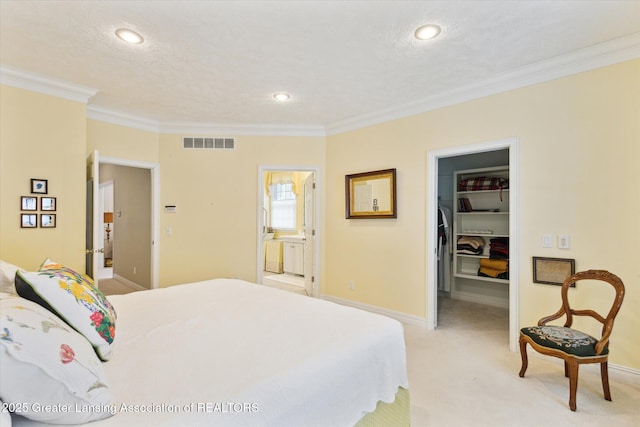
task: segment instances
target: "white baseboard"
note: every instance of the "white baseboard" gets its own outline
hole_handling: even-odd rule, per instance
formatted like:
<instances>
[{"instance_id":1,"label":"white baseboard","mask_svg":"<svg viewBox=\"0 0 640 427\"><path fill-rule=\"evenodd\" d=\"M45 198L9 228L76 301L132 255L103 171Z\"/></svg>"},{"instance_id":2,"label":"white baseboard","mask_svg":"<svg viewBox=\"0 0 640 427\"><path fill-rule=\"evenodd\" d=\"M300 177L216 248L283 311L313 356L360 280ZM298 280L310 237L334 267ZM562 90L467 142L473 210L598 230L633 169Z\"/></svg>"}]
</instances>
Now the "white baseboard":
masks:
<instances>
[{"instance_id":1,"label":"white baseboard","mask_svg":"<svg viewBox=\"0 0 640 427\"><path fill-rule=\"evenodd\" d=\"M319 297L325 300L382 315L398 320L402 323L427 328L427 322L425 318L404 313L372 305L323 294ZM615 364L609 363L609 368L620 373L640 376L640 369L637 369ZM534 351L528 353L542 359L549 360L557 363L562 364L562 360L541 355ZM483 298L477 299L473 299L457 298L473 302L477 302L490 305L489 300ZM581 366L581 368L592 369L599 368L598 364L587 364ZM494 306L506 308L502 303ZM457 295L466 295L458 293Z\"/></svg>"},{"instance_id":2,"label":"white baseboard","mask_svg":"<svg viewBox=\"0 0 640 427\"><path fill-rule=\"evenodd\" d=\"M608 367L610 371L614 369L617 373L625 375L626 374L638 376L637 380L640 380L640 369L631 368L626 366L608 363ZM550 357L537 352L529 347L527 353L530 360L532 356L537 359L544 360L556 364L561 367L565 364L561 358ZM585 370L595 374L600 375L600 366L597 362L592 364L584 364L580 365L580 371Z\"/></svg>"},{"instance_id":3,"label":"white baseboard","mask_svg":"<svg viewBox=\"0 0 640 427\"><path fill-rule=\"evenodd\" d=\"M402 323L413 325L425 328L428 326L425 318L391 310L377 306L367 304L353 301L341 298L323 294L320 298L343 305L360 309L392 318L401 322Z\"/></svg>"},{"instance_id":4,"label":"white baseboard","mask_svg":"<svg viewBox=\"0 0 640 427\"><path fill-rule=\"evenodd\" d=\"M137 291L142 290L148 290L148 288L146 288L121 276L114 273L113 278L114 279L128 287L132 289Z\"/></svg>"}]
</instances>

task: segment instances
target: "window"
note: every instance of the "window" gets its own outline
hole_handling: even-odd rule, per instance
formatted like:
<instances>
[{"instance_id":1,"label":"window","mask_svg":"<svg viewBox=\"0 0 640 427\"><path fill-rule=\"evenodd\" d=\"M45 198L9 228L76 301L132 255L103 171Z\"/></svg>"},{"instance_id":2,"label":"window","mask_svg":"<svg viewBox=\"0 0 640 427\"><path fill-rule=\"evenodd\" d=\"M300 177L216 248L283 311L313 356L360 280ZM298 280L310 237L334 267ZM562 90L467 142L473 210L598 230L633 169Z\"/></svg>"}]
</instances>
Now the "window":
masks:
<instances>
[{"instance_id":1,"label":"window","mask_svg":"<svg viewBox=\"0 0 640 427\"><path fill-rule=\"evenodd\" d=\"M271 199L271 227L275 229L283 229L296 230L296 196L293 190L293 184L290 182L286 183L273 184L270 189Z\"/></svg>"}]
</instances>

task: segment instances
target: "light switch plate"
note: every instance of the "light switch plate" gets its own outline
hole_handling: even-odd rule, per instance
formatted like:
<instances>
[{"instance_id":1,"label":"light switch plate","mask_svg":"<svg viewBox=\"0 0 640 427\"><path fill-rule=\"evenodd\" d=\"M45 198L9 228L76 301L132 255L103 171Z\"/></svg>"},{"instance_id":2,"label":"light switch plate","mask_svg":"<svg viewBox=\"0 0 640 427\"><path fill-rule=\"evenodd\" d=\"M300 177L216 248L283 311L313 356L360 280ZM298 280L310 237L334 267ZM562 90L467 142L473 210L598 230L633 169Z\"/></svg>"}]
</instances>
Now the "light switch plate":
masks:
<instances>
[{"instance_id":1,"label":"light switch plate","mask_svg":"<svg viewBox=\"0 0 640 427\"><path fill-rule=\"evenodd\" d=\"M570 247L570 236L568 235L558 235L558 240L557 244L559 249L569 249Z\"/></svg>"},{"instance_id":2,"label":"light switch plate","mask_svg":"<svg viewBox=\"0 0 640 427\"><path fill-rule=\"evenodd\" d=\"M550 234L543 234L542 237L542 247L545 248L552 248L553 246L552 239L552 235Z\"/></svg>"}]
</instances>

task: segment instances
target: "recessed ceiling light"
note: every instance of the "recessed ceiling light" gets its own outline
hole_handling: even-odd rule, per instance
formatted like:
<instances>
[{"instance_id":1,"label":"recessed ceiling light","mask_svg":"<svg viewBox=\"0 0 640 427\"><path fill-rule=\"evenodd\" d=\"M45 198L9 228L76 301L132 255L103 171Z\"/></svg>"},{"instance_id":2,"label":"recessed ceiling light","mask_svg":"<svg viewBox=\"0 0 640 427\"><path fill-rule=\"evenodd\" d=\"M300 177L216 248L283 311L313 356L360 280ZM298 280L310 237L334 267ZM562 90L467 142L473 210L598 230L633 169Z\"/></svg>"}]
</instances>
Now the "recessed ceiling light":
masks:
<instances>
[{"instance_id":1,"label":"recessed ceiling light","mask_svg":"<svg viewBox=\"0 0 640 427\"><path fill-rule=\"evenodd\" d=\"M433 24L429 24L420 27L414 31L414 35L416 39L421 40L427 40L432 39L439 35L442 29L438 26Z\"/></svg>"},{"instance_id":2,"label":"recessed ceiling light","mask_svg":"<svg viewBox=\"0 0 640 427\"><path fill-rule=\"evenodd\" d=\"M122 40L129 43L134 44L141 44L144 40L142 36L136 32L128 29L122 29L122 28L115 31L116 36Z\"/></svg>"},{"instance_id":3,"label":"recessed ceiling light","mask_svg":"<svg viewBox=\"0 0 640 427\"><path fill-rule=\"evenodd\" d=\"M282 102L290 100L291 96L287 93L283 92L281 92L273 94L273 98L278 101Z\"/></svg>"}]
</instances>

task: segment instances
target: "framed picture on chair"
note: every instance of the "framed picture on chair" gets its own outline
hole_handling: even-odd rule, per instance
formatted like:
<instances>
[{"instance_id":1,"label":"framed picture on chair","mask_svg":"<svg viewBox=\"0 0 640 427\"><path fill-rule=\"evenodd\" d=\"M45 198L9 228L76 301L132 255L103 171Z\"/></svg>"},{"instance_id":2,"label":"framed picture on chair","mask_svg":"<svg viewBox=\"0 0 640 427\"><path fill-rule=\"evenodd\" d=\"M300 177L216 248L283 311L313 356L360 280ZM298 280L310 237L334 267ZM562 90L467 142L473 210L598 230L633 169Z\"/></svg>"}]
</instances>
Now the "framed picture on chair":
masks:
<instances>
[{"instance_id":1,"label":"framed picture on chair","mask_svg":"<svg viewBox=\"0 0 640 427\"><path fill-rule=\"evenodd\" d=\"M536 283L556 285L561 286L566 279L575 273L575 259L556 258L533 257L533 282ZM575 283L570 286L575 287Z\"/></svg>"}]
</instances>

